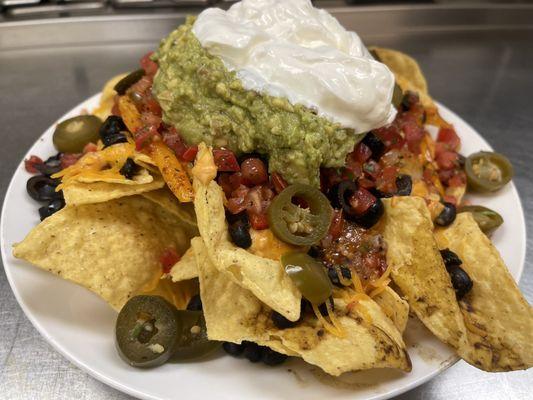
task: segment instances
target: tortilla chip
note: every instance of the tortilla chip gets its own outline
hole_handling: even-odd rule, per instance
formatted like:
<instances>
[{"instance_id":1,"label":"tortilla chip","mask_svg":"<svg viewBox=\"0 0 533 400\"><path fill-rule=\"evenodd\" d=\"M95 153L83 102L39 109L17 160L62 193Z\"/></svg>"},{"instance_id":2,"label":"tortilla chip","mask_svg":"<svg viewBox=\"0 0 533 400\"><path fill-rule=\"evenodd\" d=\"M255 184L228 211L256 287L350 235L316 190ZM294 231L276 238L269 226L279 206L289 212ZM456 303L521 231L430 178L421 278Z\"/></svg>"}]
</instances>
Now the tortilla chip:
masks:
<instances>
[{"instance_id":1,"label":"tortilla chip","mask_svg":"<svg viewBox=\"0 0 533 400\"><path fill-rule=\"evenodd\" d=\"M209 257L218 269L223 272L239 285L249 290L260 300L290 320L295 321L299 318L301 294L285 272L280 262L255 255L234 245L229 239L228 229L226 221L224 205L224 195L222 190L215 181L211 181L205 186L195 177L194 182L195 198L194 203L200 234L205 243Z\"/></svg>"},{"instance_id":2,"label":"tortilla chip","mask_svg":"<svg viewBox=\"0 0 533 400\"><path fill-rule=\"evenodd\" d=\"M136 173L131 179L127 179L127 178L123 176L111 177L101 177L96 174L92 174L88 176L85 176L82 174L73 179L73 181L84 183L104 182L109 183L116 183L128 185L135 185L151 183L154 179L147 169L141 168Z\"/></svg>"},{"instance_id":3,"label":"tortilla chip","mask_svg":"<svg viewBox=\"0 0 533 400\"><path fill-rule=\"evenodd\" d=\"M195 238L191 243L196 255L200 278L200 290L209 339L240 343L244 340L256 342L284 354L301 357L307 362L318 366L331 375L338 376L344 372L372 368L390 367L410 371L411 365L401 335L390 320L385 316L378 305L371 300L364 301L363 305L372 318L370 325L356 312L357 308L351 313L346 310L345 304L336 301L336 308L343 311L339 313L338 318L346 333L345 337L338 337L323 328L313 316L306 315L296 327L282 330L275 328L270 317L272 310L258 300L250 291L235 283L212 264L202 241Z\"/></svg>"},{"instance_id":4,"label":"tortilla chip","mask_svg":"<svg viewBox=\"0 0 533 400\"><path fill-rule=\"evenodd\" d=\"M192 279L198 277L198 270L196 262L196 257L192 247L185 252L181 258L171 269L169 274L173 282L177 282ZM198 239L202 240L198 237L191 240L191 242Z\"/></svg>"},{"instance_id":5,"label":"tortilla chip","mask_svg":"<svg viewBox=\"0 0 533 400\"><path fill-rule=\"evenodd\" d=\"M178 282L174 282L170 279L166 278L161 278L156 287L148 291L141 292L139 294L160 296L164 298L178 309L182 310L186 309L191 298L199 293L198 280L185 280Z\"/></svg>"},{"instance_id":6,"label":"tortilla chip","mask_svg":"<svg viewBox=\"0 0 533 400\"><path fill-rule=\"evenodd\" d=\"M403 333L406 327L409 315L409 305L407 301L403 299L388 285L385 290L373 297L373 299L381 308L385 314L395 325L399 332Z\"/></svg>"},{"instance_id":7,"label":"tortilla chip","mask_svg":"<svg viewBox=\"0 0 533 400\"><path fill-rule=\"evenodd\" d=\"M413 58L404 53L391 49L375 47L369 48L376 53L380 62L384 63L391 70L395 76L396 82L403 91L412 91L418 93L422 104L426 107L431 108L437 108L429 95L427 83L419 65Z\"/></svg>"},{"instance_id":8,"label":"tortilla chip","mask_svg":"<svg viewBox=\"0 0 533 400\"><path fill-rule=\"evenodd\" d=\"M163 208L176 216L186 223L192 226L197 226L196 217L193 204L187 203L181 203L166 186L164 188L148 192L142 193L142 196L158 204Z\"/></svg>"},{"instance_id":9,"label":"tortilla chip","mask_svg":"<svg viewBox=\"0 0 533 400\"><path fill-rule=\"evenodd\" d=\"M387 260L391 268L391 277L409 303L410 307L429 330L442 341L449 344L456 349L462 349L467 347L467 339L466 328L455 295L452 285L433 235L433 224L426 203L422 198L406 196L389 199L384 199L385 212L384 217L384 238L387 244Z\"/></svg>"},{"instance_id":10,"label":"tortilla chip","mask_svg":"<svg viewBox=\"0 0 533 400\"><path fill-rule=\"evenodd\" d=\"M448 248L456 253L463 262L461 266L468 274L474 283L472 289L459 303L467 328L474 327L468 331L474 349L479 349L465 360L486 371L506 371L533 367L533 310L521 293L497 250L479 227L470 213L460 213L453 224L447 228L437 229L435 235L440 249Z\"/></svg>"},{"instance_id":11,"label":"tortilla chip","mask_svg":"<svg viewBox=\"0 0 533 400\"><path fill-rule=\"evenodd\" d=\"M128 74L124 73L116 76L107 81L102 89L102 93L100 99L99 106L91 112L103 121L110 115L114 104L114 97L117 93L114 89L115 85L123 78Z\"/></svg>"},{"instance_id":12,"label":"tortilla chip","mask_svg":"<svg viewBox=\"0 0 533 400\"><path fill-rule=\"evenodd\" d=\"M165 184L161 177L154 177L153 181L147 184L127 185L116 183L99 182L91 183L84 183L74 182L63 188L64 199L67 205L77 205L99 203L123 197L135 195L156 190L162 188Z\"/></svg>"},{"instance_id":13,"label":"tortilla chip","mask_svg":"<svg viewBox=\"0 0 533 400\"><path fill-rule=\"evenodd\" d=\"M103 203L74 206L68 206L46 219L33 229L22 242L15 245L13 252L14 256L25 260L41 268L85 287L99 295L113 307L118 310L131 297L141 291L151 290L157 285L162 272L159 259L164 250L171 247L182 253L189 247L189 239L181 228L180 221L153 203L139 196L130 196L124 198Z\"/></svg>"}]
</instances>

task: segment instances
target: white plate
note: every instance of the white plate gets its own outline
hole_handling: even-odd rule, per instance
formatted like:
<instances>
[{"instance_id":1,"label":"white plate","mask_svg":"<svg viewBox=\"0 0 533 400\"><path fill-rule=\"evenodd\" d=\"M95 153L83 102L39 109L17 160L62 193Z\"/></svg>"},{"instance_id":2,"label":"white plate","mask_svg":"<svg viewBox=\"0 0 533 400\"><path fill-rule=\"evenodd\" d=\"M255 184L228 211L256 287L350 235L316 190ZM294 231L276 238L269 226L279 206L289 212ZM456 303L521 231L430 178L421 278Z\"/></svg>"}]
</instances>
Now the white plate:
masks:
<instances>
[{"instance_id":1,"label":"white plate","mask_svg":"<svg viewBox=\"0 0 533 400\"><path fill-rule=\"evenodd\" d=\"M12 179L3 206L1 226L2 256L5 270L15 296L27 316L36 328L54 348L79 367L94 377L124 392L144 399L203 399L207 398L228 399L289 399L302 398L309 400L330 398L341 399L385 399L409 390L425 382L454 363L456 359L451 350L431 336L429 332L412 318L405 335L413 365L412 373L407 374L391 370L372 370L347 375L342 382L335 385L315 368L295 359L279 367L273 368L221 355L202 362L178 364L168 364L154 370L140 370L129 367L119 359L114 348L113 337L116 314L108 305L91 292L14 258L11 251L13 243L20 241L39 221L36 203L26 194L25 185L29 176L21 162ZM511 184L495 195L471 199L498 211L506 222L495 234L493 239L515 279L519 278L524 264L526 239L524 215L515 186ZM445 107L440 106L441 115L454 125L462 140L464 155L483 149L490 150L490 146L463 120ZM34 154L45 158L55 153L52 144L53 124L32 147L26 155ZM91 109L98 103L98 94L76 107L61 119L77 115L83 109Z\"/></svg>"}]
</instances>

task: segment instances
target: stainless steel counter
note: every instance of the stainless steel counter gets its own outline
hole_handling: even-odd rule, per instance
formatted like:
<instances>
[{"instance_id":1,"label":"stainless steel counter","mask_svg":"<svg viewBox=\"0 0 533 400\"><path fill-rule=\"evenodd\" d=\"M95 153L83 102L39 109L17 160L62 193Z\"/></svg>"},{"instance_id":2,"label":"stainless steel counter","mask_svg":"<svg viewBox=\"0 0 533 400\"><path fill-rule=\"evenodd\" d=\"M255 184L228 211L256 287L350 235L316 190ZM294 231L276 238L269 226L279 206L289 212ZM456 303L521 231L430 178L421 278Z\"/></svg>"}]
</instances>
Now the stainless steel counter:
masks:
<instances>
[{"instance_id":1,"label":"stainless steel counter","mask_svg":"<svg viewBox=\"0 0 533 400\"><path fill-rule=\"evenodd\" d=\"M533 6L481 6L472 8L422 7L359 8L355 11L337 9L336 14L347 27L358 31L367 43L397 48L414 56L425 70L432 95L463 117L497 149L511 157L516 170L515 182L522 198L529 232L526 265L520 285L529 301L533 301L533 174L533 43ZM71 107L99 90L104 81L112 75L136 68L139 57L157 45L158 40L178 24L183 16L175 15L159 15L50 20L44 22L0 23L0 190L3 197L13 171L25 152L46 127ZM16 303L2 270L0 274L0 397L4 399L125 399L130 398L96 381L57 354L33 328ZM533 371L493 374L483 373L461 362L428 383L400 397L404 399L531 399L533 386Z\"/></svg>"}]
</instances>

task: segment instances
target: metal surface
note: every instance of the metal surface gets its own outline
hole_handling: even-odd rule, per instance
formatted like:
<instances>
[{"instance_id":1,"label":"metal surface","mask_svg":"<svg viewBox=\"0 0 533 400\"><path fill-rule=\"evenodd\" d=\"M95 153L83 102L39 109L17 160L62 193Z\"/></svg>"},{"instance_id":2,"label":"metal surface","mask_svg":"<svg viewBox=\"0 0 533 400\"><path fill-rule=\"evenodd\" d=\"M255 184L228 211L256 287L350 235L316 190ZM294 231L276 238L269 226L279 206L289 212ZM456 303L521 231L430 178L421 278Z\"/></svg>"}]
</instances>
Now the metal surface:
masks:
<instances>
[{"instance_id":1,"label":"metal surface","mask_svg":"<svg viewBox=\"0 0 533 400\"><path fill-rule=\"evenodd\" d=\"M421 7L366 8L355 11L337 10L337 15L346 26L359 32L367 43L393 47L411 54L419 61L427 76L432 95L463 117L497 149L510 157L516 169L515 182L522 198L529 232L526 265L520 285L529 301L533 301L533 176L531 169L533 163L533 104L531 97L533 90L533 6L498 6L494 7L431 8ZM0 24L0 132L2 143L0 147L0 188L3 197L13 171L27 149L52 122L71 107L98 91L105 80L115 74L136 68L139 57L156 46L159 39L178 24L183 16L177 15L122 17ZM0 391L2 399L125 399L129 397L103 385L82 372L58 355L32 327L16 303L2 270L0 274ZM493 374L483 373L461 362L428 383L404 395L399 399L530 399L533 386L533 371Z\"/></svg>"}]
</instances>

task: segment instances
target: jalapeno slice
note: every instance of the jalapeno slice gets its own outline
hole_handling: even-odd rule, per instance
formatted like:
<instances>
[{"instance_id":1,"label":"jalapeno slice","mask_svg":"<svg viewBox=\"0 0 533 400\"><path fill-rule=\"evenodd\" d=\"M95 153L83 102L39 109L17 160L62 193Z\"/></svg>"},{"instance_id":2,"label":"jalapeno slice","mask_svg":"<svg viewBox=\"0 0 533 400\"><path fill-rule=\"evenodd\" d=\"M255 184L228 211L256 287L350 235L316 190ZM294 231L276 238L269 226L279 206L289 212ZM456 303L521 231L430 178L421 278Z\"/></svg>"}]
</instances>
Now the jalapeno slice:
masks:
<instances>
[{"instance_id":1,"label":"jalapeno slice","mask_svg":"<svg viewBox=\"0 0 533 400\"><path fill-rule=\"evenodd\" d=\"M180 323L176 317L175 307L160 296L139 295L130 299L121 310L118 316L115 329L117 350L122 359L132 366L145 368L158 366L164 364L174 353L178 337L178 333L181 329Z\"/></svg>"},{"instance_id":2,"label":"jalapeno slice","mask_svg":"<svg viewBox=\"0 0 533 400\"><path fill-rule=\"evenodd\" d=\"M221 342L209 340L207 336L207 330L203 312L199 311L181 310L176 310L176 316L181 328L178 333L177 342L175 350L171 360L179 361L197 359L205 356L213 352L221 346Z\"/></svg>"},{"instance_id":3,"label":"jalapeno slice","mask_svg":"<svg viewBox=\"0 0 533 400\"><path fill-rule=\"evenodd\" d=\"M318 242L327 234L332 216L332 208L326 196L317 189L307 185L301 184L293 184L284 189L280 194L273 199L268 209L269 226L277 237L287 243L301 246L312 245ZM295 204L293 200L303 201L309 208L303 208Z\"/></svg>"},{"instance_id":4,"label":"jalapeno slice","mask_svg":"<svg viewBox=\"0 0 533 400\"><path fill-rule=\"evenodd\" d=\"M322 264L305 253L297 252L284 254L281 258L281 262L284 267L286 272L299 290L304 298L314 304L319 305L325 302L332 294L332 285Z\"/></svg>"},{"instance_id":5,"label":"jalapeno slice","mask_svg":"<svg viewBox=\"0 0 533 400\"><path fill-rule=\"evenodd\" d=\"M465 171L467 176L468 188L478 192L493 192L499 190L509 182L512 178L514 173L512 165L508 158L499 153L482 151L468 156L465 163Z\"/></svg>"},{"instance_id":6,"label":"jalapeno slice","mask_svg":"<svg viewBox=\"0 0 533 400\"><path fill-rule=\"evenodd\" d=\"M81 153L84 147L91 142L96 143L99 138L99 130L102 124L101 120L97 117L92 115L80 115L63 121L57 125L53 135L53 141L54 145L59 152L70 153Z\"/></svg>"},{"instance_id":7,"label":"jalapeno slice","mask_svg":"<svg viewBox=\"0 0 533 400\"><path fill-rule=\"evenodd\" d=\"M488 236L492 234L498 227L502 225L504 221L500 214L495 211L483 206L475 205L470 205L468 206L463 206L459 208L458 212L470 212L482 231Z\"/></svg>"}]
</instances>

